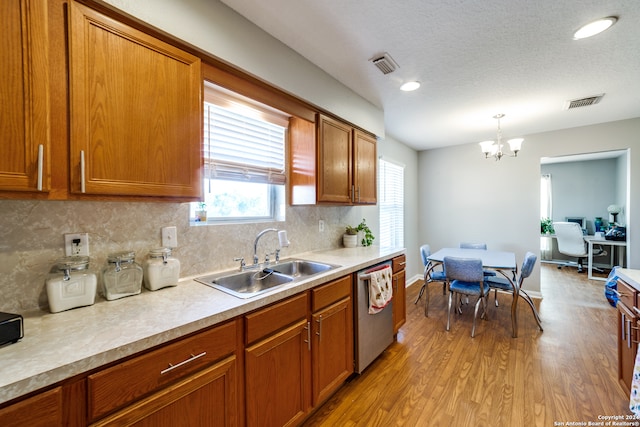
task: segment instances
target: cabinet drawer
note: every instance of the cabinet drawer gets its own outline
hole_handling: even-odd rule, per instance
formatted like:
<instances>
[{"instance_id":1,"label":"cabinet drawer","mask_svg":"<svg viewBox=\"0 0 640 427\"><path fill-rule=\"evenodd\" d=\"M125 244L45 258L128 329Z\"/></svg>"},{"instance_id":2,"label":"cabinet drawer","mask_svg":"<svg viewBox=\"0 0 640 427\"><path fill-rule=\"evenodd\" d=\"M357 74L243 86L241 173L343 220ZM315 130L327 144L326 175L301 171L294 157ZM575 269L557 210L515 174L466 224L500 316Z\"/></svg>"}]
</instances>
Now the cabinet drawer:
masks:
<instances>
[{"instance_id":1,"label":"cabinet drawer","mask_svg":"<svg viewBox=\"0 0 640 427\"><path fill-rule=\"evenodd\" d=\"M394 273L405 269L406 261L406 256L403 254L392 259L392 269Z\"/></svg>"},{"instance_id":2,"label":"cabinet drawer","mask_svg":"<svg viewBox=\"0 0 640 427\"><path fill-rule=\"evenodd\" d=\"M632 306L637 306L636 298L637 298L638 291L634 288L620 279L618 279L617 284L617 290L619 294L620 301L624 303L630 310Z\"/></svg>"},{"instance_id":3,"label":"cabinet drawer","mask_svg":"<svg viewBox=\"0 0 640 427\"><path fill-rule=\"evenodd\" d=\"M114 410L166 385L198 370L236 351L236 322L234 321L168 345L88 376L88 412L90 420L94 420Z\"/></svg>"},{"instance_id":4,"label":"cabinet drawer","mask_svg":"<svg viewBox=\"0 0 640 427\"><path fill-rule=\"evenodd\" d=\"M63 425L63 419L62 414L63 408L62 387L56 387L54 389L41 393L10 406L0 410L0 425L7 427L11 427L30 426L30 427Z\"/></svg>"},{"instance_id":5,"label":"cabinet drawer","mask_svg":"<svg viewBox=\"0 0 640 427\"><path fill-rule=\"evenodd\" d=\"M246 321L245 325L246 331L246 343L249 344L257 340L275 332L299 320L307 317L308 305L308 292L302 294L283 301L245 316Z\"/></svg>"},{"instance_id":6,"label":"cabinet drawer","mask_svg":"<svg viewBox=\"0 0 640 427\"><path fill-rule=\"evenodd\" d=\"M312 298L312 313L327 306L348 296L351 294L351 276L349 275L313 289L311 290Z\"/></svg>"}]
</instances>

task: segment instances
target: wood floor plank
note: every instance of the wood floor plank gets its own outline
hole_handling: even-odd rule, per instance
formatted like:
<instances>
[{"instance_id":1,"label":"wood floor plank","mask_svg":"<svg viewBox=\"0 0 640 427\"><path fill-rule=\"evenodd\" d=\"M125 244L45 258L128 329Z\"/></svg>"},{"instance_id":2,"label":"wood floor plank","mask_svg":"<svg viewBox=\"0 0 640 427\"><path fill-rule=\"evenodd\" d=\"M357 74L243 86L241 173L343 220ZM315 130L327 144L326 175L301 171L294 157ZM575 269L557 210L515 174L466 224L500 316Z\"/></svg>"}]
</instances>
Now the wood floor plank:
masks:
<instances>
[{"instance_id":1,"label":"wood floor plank","mask_svg":"<svg viewBox=\"0 0 640 427\"><path fill-rule=\"evenodd\" d=\"M407 289L407 322L399 331L397 339L362 375L354 377L305 421L306 426L552 426L556 423L598 421L598 415L628 415L628 398L617 381L616 310L607 303L603 293L603 282L591 281L571 268L558 269L543 263L541 270L542 301L536 300L545 331L539 331L528 305L518 304L519 338L511 338L510 295L498 294L499 307L495 307L491 296L487 320L478 320L475 339L470 336L473 317L473 302L464 306L462 315L452 314L451 332L446 331L446 297L439 286L430 286L430 317L424 317L424 297L417 305L413 304L420 287L419 283Z\"/></svg>"}]
</instances>

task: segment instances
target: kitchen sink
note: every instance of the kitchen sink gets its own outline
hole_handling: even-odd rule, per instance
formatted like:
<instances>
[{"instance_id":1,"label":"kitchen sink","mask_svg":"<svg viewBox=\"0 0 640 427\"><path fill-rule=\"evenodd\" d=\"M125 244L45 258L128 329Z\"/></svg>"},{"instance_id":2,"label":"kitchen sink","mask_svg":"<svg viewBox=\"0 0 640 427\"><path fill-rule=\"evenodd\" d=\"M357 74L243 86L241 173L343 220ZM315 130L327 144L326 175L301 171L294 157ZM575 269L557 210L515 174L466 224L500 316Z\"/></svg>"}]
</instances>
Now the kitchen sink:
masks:
<instances>
[{"instance_id":1,"label":"kitchen sink","mask_svg":"<svg viewBox=\"0 0 640 427\"><path fill-rule=\"evenodd\" d=\"M264 267L261 269L247 270L239 272L229 272L196 278L195 280L239 298L250 298L273 289L279 286L339 267L335 265L299 259L289 259Z\"/></svg>"},{"instance_id":2,"label":"kitchen sink","mask_svg":"<svg viewBox=\"0 0 640 427\"><path fill-rule=\"evenodd\" d=\"M293 277L282 274L269 269L259 270L247 271L224 275L216 275L197 278L196 280L217 289L230 294L239 298L249 298L271 290L276 287L293 281Z\"/></svg>"},{"instance_id":3,"label":"kitchen sink","mask_svg":"<svg viewBox=\"0 0 640 427\"><path fill-rule=\"evenodd\" d=\"M297 259L292 260L286 260L277 264L273 264L270 268L277 272L294 277L304 277L317 274L335 268L335 266L329 264Z\"/></svg>"}]
</instances>

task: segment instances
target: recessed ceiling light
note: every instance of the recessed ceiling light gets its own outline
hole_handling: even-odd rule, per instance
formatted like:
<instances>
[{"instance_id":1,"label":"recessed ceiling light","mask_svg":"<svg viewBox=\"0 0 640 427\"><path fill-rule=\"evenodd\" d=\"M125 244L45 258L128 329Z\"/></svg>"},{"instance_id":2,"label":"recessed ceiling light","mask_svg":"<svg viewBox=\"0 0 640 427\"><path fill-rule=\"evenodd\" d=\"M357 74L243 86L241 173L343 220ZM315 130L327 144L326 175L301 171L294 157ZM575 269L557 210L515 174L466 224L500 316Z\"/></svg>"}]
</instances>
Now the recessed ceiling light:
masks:
<instances>
[{"instance_id":1,"label":"recessed ceiling light","mask_svg":"<svg viewBox=\"0 0 640 427\"><path fill-rule=\"evenodd\" d=\"M577 40L590 37L600 33L604 31L616 23L618 17L610 16L611 17L602 18L592 22L583 26L574 33L574 40Z\"/></svg>"},{"instance_id":2,"label":"recessed ceiling light","mask_svg":"<svg viewBox=\"0 0 640 427\"><path fill-rule=\"evenodd\" d=\"M400 88L403 91L413 91L417 89L421 86L420 82L416 81L411 81L403 84Z\"/></svg>"}]
</instances>

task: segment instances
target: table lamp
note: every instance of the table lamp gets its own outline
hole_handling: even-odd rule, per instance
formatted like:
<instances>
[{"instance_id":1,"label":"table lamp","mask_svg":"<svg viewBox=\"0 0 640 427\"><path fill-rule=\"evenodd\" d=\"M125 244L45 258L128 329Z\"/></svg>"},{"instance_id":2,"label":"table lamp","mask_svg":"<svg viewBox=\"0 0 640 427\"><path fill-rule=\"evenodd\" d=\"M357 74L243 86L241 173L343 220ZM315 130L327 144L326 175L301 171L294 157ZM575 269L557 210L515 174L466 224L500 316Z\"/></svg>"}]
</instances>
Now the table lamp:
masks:
<instances>
[{"instance_id":1,"label":"table lamp","mask_svg":"<svg viewBox=\"0 0 640 427\"><path fill-rule=\"evenodd\" d=\"M612 221L613 224L617 223L617 215L622 211L622 207L618 205L612 204L613 205L609 205L607 209L613 218Z\"/></svg>"}]
</instances>

